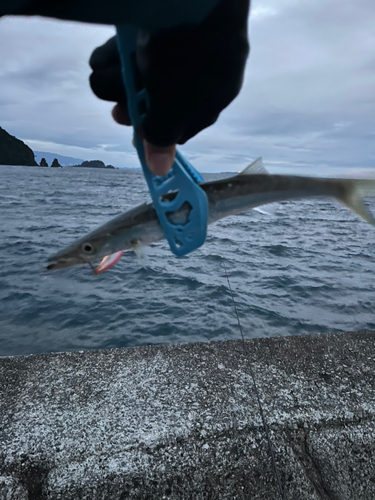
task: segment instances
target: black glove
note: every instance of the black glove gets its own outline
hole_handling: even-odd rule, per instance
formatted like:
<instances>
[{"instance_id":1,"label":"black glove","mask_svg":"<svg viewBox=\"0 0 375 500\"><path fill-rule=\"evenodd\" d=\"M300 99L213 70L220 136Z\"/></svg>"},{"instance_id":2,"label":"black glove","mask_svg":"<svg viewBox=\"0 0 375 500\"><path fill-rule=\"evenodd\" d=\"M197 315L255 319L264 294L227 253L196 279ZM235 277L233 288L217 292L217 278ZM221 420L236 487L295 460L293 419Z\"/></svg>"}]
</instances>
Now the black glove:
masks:
<instances>
[{"instance_id":1,"label":"black glove","mask_svg":"<svg viewBox=\"0 0 375 500\"><path fill-rule=\"evenodd\" d=\"M142 134L148 142L157 146L168 146L176 143L182 144L202 130L215 122L221 112L238 94L242 85L244 70L249 50L247 35L247 19L249 7L249 0L222 0L198 27L149 35L139 30L137 45L137 63L144 85L148 92L150 104L149 109L142 123ZM126 96L122 80L120 61L114 37L94 51L89 62L94 72L90 75L90 82L93 92L101 99L118 102L125 116L124 123L131 123L126 118Z\"/></svg>"}]
</instances>

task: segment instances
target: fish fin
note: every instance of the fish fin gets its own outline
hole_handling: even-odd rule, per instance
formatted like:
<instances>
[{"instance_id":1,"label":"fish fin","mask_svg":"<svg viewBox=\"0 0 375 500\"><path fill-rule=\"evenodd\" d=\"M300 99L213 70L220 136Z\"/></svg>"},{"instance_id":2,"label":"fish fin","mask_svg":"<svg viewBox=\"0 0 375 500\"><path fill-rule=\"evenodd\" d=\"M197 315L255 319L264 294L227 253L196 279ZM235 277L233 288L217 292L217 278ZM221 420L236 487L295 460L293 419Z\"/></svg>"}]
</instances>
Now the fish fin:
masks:
<instances>
[{"instance_id":1,"label":"fish fin","mask_svg":"<svg viewBox=\"0 0 375 500\"><path fill-rule=\"evenodd\" d=\"M366 193L374 195L375 193L375 181L357 180L359 181L351 181L349 188L345 190L344 194L340 196L337 196L338 202L339 201L361 217L371 225L375 226L375 219L371 213L367 208L364 203L363 198L363 193L366 194Z\"/></svg>"},{"instance_id":2,"label":"fish fin","mask_svg":"<svg viewBox=\"0 0 375 500\"><path fill-rule=\"evenodd\" d=\"M279 204L275 203L270 203L272 204L262 205L262 208L258 207L253 208L252 210L256 211L264 215L271 216L275 216L275 212L277 209ZM266 207L268 208L263 208Z\"/></svg>"},{"instance_id":3,"label":"fish fin","mask_svg":"<svg viewBox=\"0 0 375 500\"><path fill-rule=\"evenodd\" d=\"M269 173L263 164L262 157L259 157L238 174L239 176L248 175L262 174L266 174L268 175Z\"/></svg>"},{"instance_id":4,"label":"fish fin","mask_svg":"<svg viewBox=\"0 0 375 500\"><path fill-rule=\"evenodd\" d=\"M106 271L112 267L120 260L122 255L124 252L123 250L104 257L101 262L94 271L94 274L97 275L101 273Z\"/></svg>"},{"instance_id":5,"label":"fish fin","mask_svg":"<svg viewBox=\"0 0 375 500\"><path fill-rule=\"evenodd\" d=\"M132 244L132 248L137 257L141 257L144 255L145 249L148 249L149 247L139 242L135 243L137 244Z\"/></svg>"}]
</instances>

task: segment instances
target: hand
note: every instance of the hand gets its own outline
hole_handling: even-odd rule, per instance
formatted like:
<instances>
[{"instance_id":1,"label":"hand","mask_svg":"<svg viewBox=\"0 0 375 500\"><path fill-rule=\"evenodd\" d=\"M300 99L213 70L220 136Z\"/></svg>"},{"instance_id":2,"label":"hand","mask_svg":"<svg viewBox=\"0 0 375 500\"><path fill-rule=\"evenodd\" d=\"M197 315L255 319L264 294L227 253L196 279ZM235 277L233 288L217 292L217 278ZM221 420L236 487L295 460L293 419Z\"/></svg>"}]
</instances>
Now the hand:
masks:
<instances>
[{"instance_id":1,"label":"hand","mask_svg":"<svg viewBox=\"0 0 375 500\"><path fill-rule=\"evenodd\" d=\"M112 116L117 123L130 126L131 124L127 109L126 95L121 73L121 65L115 37L113 37L102 46L96 49L91 57L90 62L93 72L90 77L90 84L95 94L102 99L110 101L117 102L112 111ZM169 171L173 164L176 150L175 145L164 147L159 147L154 145L143 139L146 161L151 172L157 175L164 175ZM142 130L138 132L142 135Z\"/></svg>"},{"instance_id":2,"label":"hand","mask_svg":"<svg viewBox=\"0 0 375 500\"><path fill-rule=\"evenodd\" d=\"M150 105L139 132L143 136L147 164L152 172L158 175L163 175L168 172L174 161L175 143L182 144L202 130L215 122L221 112L236 96L241 88L244 70L249 48L247 37L247 17L249 0L222 0L198 27L175 31L163 32L151 36L140 30L137 42L137 64L150 100ZM131 125L127 110L126 95L121 76L121 67L115 37L94 51L89 62L94 72L90 75L90 84L95 94L102 99L116 102L112 115L119 124Z\"/></svg>"}]
</instances>

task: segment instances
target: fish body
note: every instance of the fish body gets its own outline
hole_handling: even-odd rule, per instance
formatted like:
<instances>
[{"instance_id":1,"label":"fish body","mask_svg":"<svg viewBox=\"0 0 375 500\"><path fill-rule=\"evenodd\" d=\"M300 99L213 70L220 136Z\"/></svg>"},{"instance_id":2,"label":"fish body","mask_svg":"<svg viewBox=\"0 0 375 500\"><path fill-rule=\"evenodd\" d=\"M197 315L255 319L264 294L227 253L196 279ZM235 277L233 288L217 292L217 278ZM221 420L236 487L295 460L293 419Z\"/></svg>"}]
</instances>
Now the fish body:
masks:
<instances>
[{"instance_id":1,"label":"fish body","mask_svg":"<svg viewBox=\"0 0 375 500\"><path fill-rule=\"evenodd\" d=\"M200 184L207 196L209 208L208 224L229 216L270 203L314 197L334 198L350 208L374 226L375 220L363 203L359 190L375 192L375 181L340 179L325 179L297 176L269 175L259 165L262 159L258 159L240 174L234 177ZM50 258L47 269L58 269L80 264L89 264L98 259L102 259L122 251L129 250L139 245L148 245L161 240L165 237L152 203L144 203L116 217L73 243ZM181 225L189 219L189 206L184 205L175 212L170 214L170 222ZM166 197L173 197L175 193L168 193ZM104 264L99 272L107 269ZM118 258L112 260L117 262Z\"/></svg>"}]
</instances>

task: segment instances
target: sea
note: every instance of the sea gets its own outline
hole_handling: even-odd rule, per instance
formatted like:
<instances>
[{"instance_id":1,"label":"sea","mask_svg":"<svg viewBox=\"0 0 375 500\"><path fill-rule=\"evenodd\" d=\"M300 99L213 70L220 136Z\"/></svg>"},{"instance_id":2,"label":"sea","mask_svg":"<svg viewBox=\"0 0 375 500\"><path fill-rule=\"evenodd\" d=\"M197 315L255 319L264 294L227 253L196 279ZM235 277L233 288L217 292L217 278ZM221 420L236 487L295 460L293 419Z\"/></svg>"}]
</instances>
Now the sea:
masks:
<instances>
[{"instance_id":1,"label":"sea","mask_svg":"<svg viewBox=\"0 0 375 500\"><path fill-rule=\"evenodd\" d=\"M7 356L54 352L226 340L241 338L227 277L231 286L243 331L246 338L314 334L346 331L375 330L375 229L347 209L330 200L316 199L281 203L272 206L268 214L251 211L226 218L210 226L205 245L184 258L175 258L164 241L143 249L139 254L129 252L109 271L95 277L88 265L52 272L46 272L46 261L49 256L113 217L150 199L141 171L68 168L55 169L35 167L0 166L0 356ZM368 199L369 208L375 213L375 199ZM218 178L221 174L209 174L207 180Z\"/></svg>"}]
</instances>

